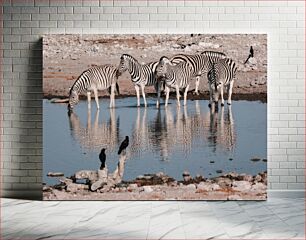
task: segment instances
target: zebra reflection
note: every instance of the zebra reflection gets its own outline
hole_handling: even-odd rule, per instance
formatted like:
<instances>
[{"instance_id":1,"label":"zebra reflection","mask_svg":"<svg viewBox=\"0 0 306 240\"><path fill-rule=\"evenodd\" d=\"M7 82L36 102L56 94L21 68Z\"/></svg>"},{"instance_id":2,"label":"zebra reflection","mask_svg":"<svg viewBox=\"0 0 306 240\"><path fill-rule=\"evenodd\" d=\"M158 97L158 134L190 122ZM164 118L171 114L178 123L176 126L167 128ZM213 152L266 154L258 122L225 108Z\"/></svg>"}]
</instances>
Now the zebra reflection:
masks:
<instances>
[{"instance_id":1,"label":"zebra reflection","mask_svg":"<svg viewBox=\"0 0 306 240\"><path fill-rule=\"evenodd\" d=\"M91 110L88 108L87 115L87 121L86 126L83 125L78 116L74 111L68 114L71 133L74 140L79 143L82 148L90 150L99 150L103 147L106 147L108 151L114 150L118 145L120 140L119 131L119 124L120 126L119 116L116 120L115 114L115 110L112 108L110 111L109 121L102 121L102 123L99 123L99 110L96 111L94 119L92 124L91 114Z\"/></svg>"},{"instance_id":2,"label":"zebra reflection","mask_svg":"<svg viewBox=\"0 0 306 240\"><path fill-rule=\"evenodd\" d=\"M234 125L234 120L233 118L231 106L229 106L226 110L222 107L220 113L218 110L215 106L211 105L213 106L210 108L209 121L209 125L207 133L207 139L210 147L212 148L213 152L216 152L218 146L228 151L233 151L235 147L237 137Z\"/></svg>"}]
</instances>

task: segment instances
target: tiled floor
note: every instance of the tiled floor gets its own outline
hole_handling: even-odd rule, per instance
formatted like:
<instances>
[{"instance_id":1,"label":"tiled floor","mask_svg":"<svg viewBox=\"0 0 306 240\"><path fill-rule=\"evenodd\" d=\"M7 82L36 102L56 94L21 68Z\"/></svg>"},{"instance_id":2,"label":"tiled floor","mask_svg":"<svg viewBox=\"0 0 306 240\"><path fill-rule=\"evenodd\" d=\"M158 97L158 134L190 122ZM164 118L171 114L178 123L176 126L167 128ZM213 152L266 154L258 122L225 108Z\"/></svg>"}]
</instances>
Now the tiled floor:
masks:
<instances>
[{"instance_id":1,"label":"tiled floor","mask_svg":"<svg viewBox=\"0 0 306 240\"><path fill-rule=\"evenodd\" d=\"M201 202L174 202L169 201L159 202L120 202L76 201L50 202L1 199L1 223L3 239L77 239L83 239L87 238L96 239L272 239L305 239L305 199L284 199L272 198L265 202L253 202L233 201L223 202L219 201Z\"/></svg>"}]
</instances>

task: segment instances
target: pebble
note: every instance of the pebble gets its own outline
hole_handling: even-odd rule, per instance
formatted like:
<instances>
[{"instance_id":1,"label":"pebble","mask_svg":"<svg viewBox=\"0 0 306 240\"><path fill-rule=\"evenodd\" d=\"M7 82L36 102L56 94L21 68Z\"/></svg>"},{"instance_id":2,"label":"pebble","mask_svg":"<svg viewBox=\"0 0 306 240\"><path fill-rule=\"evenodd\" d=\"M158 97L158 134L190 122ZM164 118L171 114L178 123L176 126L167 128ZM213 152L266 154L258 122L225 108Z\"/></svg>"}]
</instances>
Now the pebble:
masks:
<instances>
[{"instance_id":1,"label":"pebble","mask_svg":"<svg viewBox=\"0 0 306 240\"><path fill-rule=\"evenodd\" d=\"M186 186L188 189L195 190L196 189L196 185L194 184L189 184Z\"/></svg>"},{"instance_id":2,"label":"pebble","mask_svg":"<svg viewBox=\"0 0 306 240\"><path fill-rule=\"evenodd\" d=\"M143 189L145 193L149 193L153 192L153 190L151 186L143 186Z\"/></svg>"},{"instance_id":3,"label":"pebble","mask_svg":"<svg viewBox=\"0 0 306 240\"><path fill-rule=\"evenodd\" d=\"M261 159L258 157L254 157L250 159L251 161L256 162L260 161Z\"/></svg>"},{"instance_id":4,"label":"pebble","mask_svg":"<svg viewBox=\"0 0 306 240\"><path fill-rule=\"evenodd\" d=\"M233 181L232 184L232 189L238 191L246 191L251 189L251 183L248 181Z\"/></svg>"},{"instance_id":5,"label":"pebble","mask_svg":"<svg viewBox=\"0 0 306 240\"><path fill-rule=\"evenodd\" d=\"M60 172L48 172L47 176L50 177L57 177L64 176L64 173Z\"/></svg>"}]
</instances>

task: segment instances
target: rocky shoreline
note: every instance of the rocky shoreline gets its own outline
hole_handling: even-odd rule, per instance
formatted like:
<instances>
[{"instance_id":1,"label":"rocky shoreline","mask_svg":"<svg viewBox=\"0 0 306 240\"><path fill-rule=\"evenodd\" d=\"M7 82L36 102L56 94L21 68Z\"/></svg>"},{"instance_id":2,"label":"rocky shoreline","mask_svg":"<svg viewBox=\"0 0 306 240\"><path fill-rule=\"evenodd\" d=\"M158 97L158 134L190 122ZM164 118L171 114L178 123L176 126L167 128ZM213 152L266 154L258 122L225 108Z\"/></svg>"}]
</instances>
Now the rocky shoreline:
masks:
<instances>
[{"instance_id":1,"label":"rocky shoreline","mask_svg":"<svg viewBox=\"0 0 306 240\"><path fill-rule=\"evenodd\" d=\"M136 200L266 200L267 196L267 173L263 172L254 176L245 174L240 174L232 172L213 178L205 178L199 175L193 177L187 172L183 172L183 181L178 181L167 175L161 172L154 174L147 174L140 176L133 180L128 182L124 181L120 181L111 185L107 184L100 188L92 190L92 181L100 174L99 171L91 171L91 177L87 174L80 176L80 171L70 178L60 177L60 184L53 186L43 186L43 196L45 200ZM86 183L77 183L76 179L86 179Z\"/></svg>"}]
</instances>

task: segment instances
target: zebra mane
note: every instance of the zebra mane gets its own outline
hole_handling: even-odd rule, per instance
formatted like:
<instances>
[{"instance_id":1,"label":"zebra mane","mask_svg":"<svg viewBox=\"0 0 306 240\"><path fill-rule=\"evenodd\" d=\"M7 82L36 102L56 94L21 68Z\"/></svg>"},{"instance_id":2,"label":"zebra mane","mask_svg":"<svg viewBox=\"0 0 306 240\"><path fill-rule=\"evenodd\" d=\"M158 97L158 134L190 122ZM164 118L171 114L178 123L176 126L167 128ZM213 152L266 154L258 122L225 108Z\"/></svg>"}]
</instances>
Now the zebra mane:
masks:
<instances>
[{"instance_id":1,"label":"zebra mane","mask_svg":"<svg viewBox=\"0 0 306 240\"><path fill-rule=\"evenodd\" d=\"M213 51L206 50L208 51L204 51L200 53L203 54L216 54L221 56L225 56L227 55L221 52Z\"/></svg>"},{"instance_id":2,"label":"zebra mane","mask_svg":"<svg viewBox=\"0 0 306 240\"><path fill-rule=\"evenodd\" d=\"M139 63L137 59L132 56L128 54L123 54L122 57L126 58L135 62Z\"/></svg>"}]
</instances>

